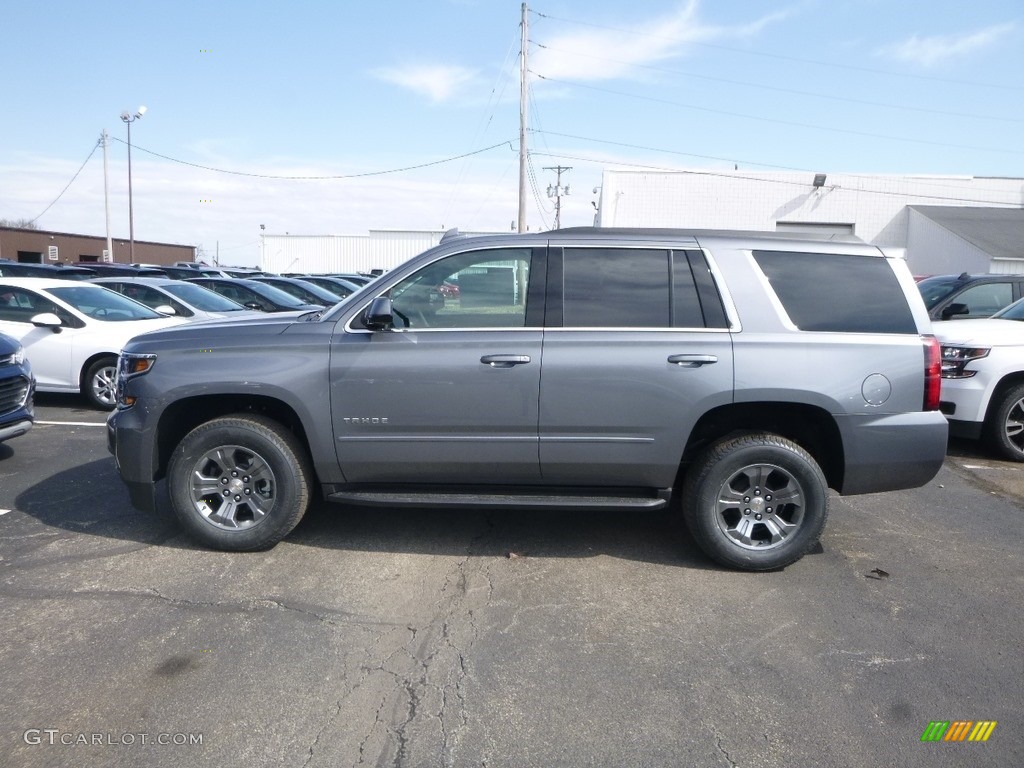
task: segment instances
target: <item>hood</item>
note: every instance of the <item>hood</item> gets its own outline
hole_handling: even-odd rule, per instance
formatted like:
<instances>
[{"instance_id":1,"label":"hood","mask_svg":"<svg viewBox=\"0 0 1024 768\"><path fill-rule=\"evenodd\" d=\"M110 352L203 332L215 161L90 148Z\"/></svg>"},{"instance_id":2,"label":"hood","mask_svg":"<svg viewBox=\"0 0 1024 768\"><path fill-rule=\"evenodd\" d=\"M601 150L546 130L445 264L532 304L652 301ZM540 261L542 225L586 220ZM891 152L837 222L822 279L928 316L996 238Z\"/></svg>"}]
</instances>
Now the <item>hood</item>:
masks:
<instances>
[{"instance_id":1,"label":"hood","mask_svg":"<svg viewBox=\"0 0 1024 768\"><path fill-rule=\"evenodd\" d=\"M174 327L149 332L145 334L148 339L173 339L194 338L200 342L205 338L216 336L274 335L282 333L296 322L303 322L299 319L306 313L305 311L275 313L255 312L249 313L244 317L228 317L224 319L211 319L180 323Z\"/></svg>"},{"instance_id":2,"label":"hood","mask_svg":"<svg viewBox=\"0 0 1024 768\"><path fill-rule=\"evenodd\" d=\"M942 344L950 344L976 346L1024 346L1024 321L1000 319L980 319L968 320L952 320L932 323L933 333Z\"/></svg>"}]
</instances>

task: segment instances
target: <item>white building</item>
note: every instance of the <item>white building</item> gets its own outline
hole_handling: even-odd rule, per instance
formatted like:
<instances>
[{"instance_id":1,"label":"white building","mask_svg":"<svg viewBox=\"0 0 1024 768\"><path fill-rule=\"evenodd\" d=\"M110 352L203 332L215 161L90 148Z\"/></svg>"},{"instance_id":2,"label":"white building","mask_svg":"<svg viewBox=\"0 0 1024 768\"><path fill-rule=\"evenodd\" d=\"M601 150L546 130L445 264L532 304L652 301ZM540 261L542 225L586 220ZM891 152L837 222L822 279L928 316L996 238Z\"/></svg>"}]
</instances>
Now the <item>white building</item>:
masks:
<instances>
[{"instance_id":1,"label":"white building","mask_svg":"<svg viewBox=\"0 0 1024 768\"><path fill-rule=\"evenodd\" d=\"M657 227L809 232L854 235L869 243L906 248L910 270L921 275L954 272L1024 272L1024 179L952 176L887 176L852 174L698 170L667 172L605 170L595 223L603 227Z\"/></svg>"}]
</instances>

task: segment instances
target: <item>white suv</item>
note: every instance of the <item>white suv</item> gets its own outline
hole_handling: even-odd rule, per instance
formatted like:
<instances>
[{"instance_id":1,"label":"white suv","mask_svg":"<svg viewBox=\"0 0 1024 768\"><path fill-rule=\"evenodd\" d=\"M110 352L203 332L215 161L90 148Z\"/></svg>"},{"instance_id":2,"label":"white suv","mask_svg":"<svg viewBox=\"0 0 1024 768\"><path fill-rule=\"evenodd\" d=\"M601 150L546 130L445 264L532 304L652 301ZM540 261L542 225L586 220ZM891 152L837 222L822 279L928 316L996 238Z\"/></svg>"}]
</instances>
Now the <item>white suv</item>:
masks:
<instances>
[{"instance_id":1,"label":"white suv","mask_svg":"<svg viewBox=\"0 0 1024 768\"><path fill-rule=\"evenodd\" d=\"M950 422L950 435L972 439L981 439L1011 460L1024 461L1024 298L987 319L953 320L934 324L934 332L942 346L942 370L941 409Z\"/></svg>"}]
</instances>

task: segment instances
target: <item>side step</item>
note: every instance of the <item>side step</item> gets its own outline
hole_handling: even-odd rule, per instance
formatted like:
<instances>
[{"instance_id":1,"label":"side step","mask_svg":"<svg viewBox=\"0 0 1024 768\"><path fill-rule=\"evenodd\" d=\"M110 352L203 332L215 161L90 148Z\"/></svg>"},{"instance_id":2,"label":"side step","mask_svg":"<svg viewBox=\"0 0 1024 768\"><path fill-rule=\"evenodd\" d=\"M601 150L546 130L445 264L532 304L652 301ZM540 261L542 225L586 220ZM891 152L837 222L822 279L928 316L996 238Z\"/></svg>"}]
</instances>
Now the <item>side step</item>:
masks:
<instances>
[{"instance_id":1,"label":"side step","mask_svg":"<svg viewBox=\"0 0 1024 768\"><path fill-rule=\"evenodd\" d=\"M546 509L553 508L659 510L667 506L671 489L659 490L657 496L619 493L611 494L588 493L584 494L562 493L506 493L460 492L343 489L325 493L327 501L374 506L405 506L435 508L458 506L501 507L528 509Z\"/></svg>"}]
</instances>

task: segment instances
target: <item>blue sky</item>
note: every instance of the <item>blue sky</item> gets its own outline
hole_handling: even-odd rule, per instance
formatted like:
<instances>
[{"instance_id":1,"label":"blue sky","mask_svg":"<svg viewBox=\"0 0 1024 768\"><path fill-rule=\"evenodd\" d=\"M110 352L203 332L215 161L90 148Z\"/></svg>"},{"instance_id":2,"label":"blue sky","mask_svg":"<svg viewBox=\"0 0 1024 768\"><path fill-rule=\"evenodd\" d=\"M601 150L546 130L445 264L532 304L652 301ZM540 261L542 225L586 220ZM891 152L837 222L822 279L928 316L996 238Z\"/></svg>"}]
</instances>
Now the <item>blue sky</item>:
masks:
<instances>
[{"instance_id":1,"label":"blue sky","mask_svg":"<svg viewBox=\"0 0 1024 768\"><path fill-rule=\"evenodd\" d=\"M148 113L131 126L135 238L199 245L225 263L255 264L261 223L268 233L315 234L364 233L370 228L508 230L517 215L520 3L508 0L161 2L0 1L5 34L0 59L5 78L4 119L0 121L0 219L35 219L40 229L105 234L102 149L95 149L102 129L108 129L112 234L123 239L128 231L126 128L119 114L145 104ZM568 166L562 225L590 224L602 169L634 166L669 169L707 168L1024 177L1024 6L1017 0L901 2L897 0L588 0L539 0L529 4L530 150L535 189L529 192L527 218L531 230L553 226L553 207L545 192L556 176L545 167Z\"/></svg>"}]
</instances>

